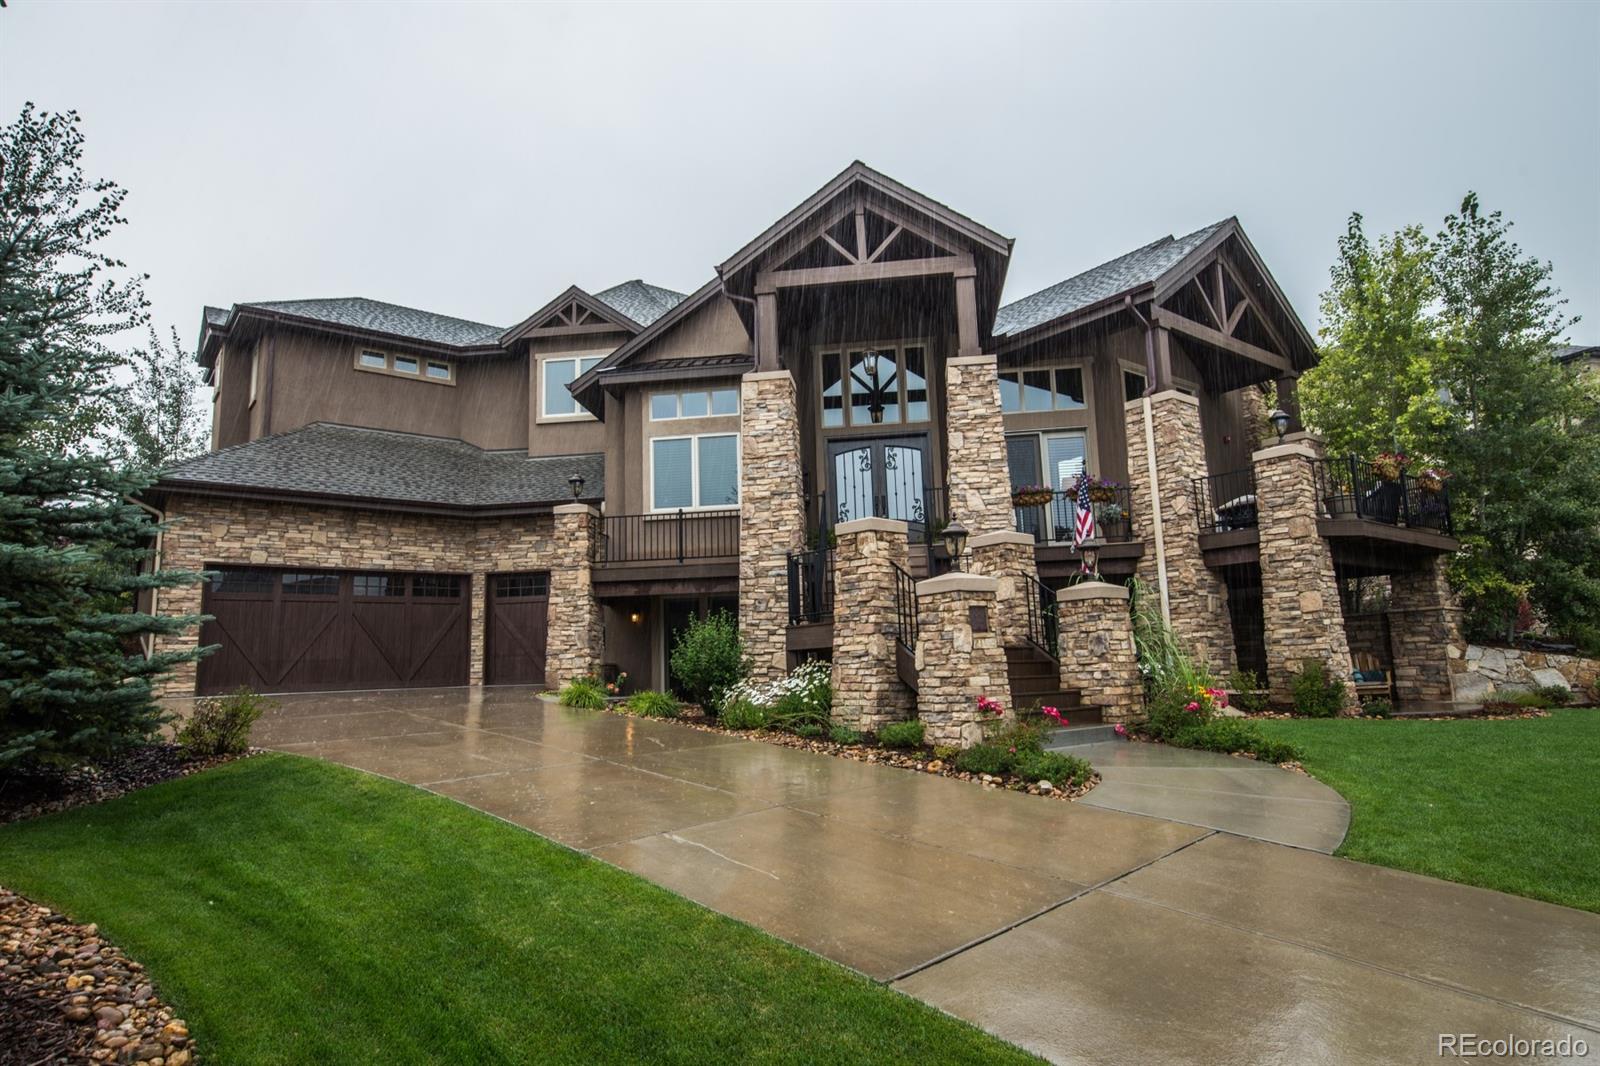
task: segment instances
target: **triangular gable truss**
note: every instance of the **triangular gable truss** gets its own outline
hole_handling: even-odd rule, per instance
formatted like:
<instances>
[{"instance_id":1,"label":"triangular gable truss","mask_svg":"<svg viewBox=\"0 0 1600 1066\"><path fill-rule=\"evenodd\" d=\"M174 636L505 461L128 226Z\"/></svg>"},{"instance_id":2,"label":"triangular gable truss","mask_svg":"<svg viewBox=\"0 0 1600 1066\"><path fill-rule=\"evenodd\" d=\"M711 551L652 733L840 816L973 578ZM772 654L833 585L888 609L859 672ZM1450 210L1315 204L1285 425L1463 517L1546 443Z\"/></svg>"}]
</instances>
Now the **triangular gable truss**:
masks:
<instances>
[{"instance_id":1,"label":"triangular gable truss","mask_svg":"<svg viewBox=\"0 0 1600 1066\"><path fill-rule=\"evenodd\" d=\"M623 332L636 335L642 328L640 324L576 286L572 286L505 334L501 344L506 344L535 335L549 337Z\"/></svg>"}]
</instances>

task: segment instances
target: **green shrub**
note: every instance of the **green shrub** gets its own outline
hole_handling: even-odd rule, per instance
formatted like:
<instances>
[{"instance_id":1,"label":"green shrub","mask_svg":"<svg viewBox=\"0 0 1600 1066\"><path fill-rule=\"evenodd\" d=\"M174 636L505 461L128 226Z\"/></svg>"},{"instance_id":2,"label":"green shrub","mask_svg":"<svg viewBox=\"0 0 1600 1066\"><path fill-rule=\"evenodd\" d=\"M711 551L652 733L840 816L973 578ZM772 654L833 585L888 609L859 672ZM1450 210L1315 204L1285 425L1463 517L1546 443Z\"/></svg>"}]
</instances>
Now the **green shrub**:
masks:
<instances>
[{"instance_id":1,"label":"green shrub","mask_svg":"<svg viewBox=\"0 0 1600 1066\"><path fill-rule=\"evenodd\" d=\"M1390 718L1393 713L1393 706L1391 701L1385 698L1373 698L1363 702L1361 707L1363 715L1376 718Z\"/></svg>"},{"instance_id":2,"label":"green shrub","mask_svg":"<svg viewBox=\"0 0 1600 1066\"><path fill-rule=\"evenodd\" d=\"M1236 718L1218 718L1191 728L1174 742L1180 746L1223 753L1254 753L1260 760L1276 763L1298 760L1301 753L1291 744L1266 737L1255 723Z\"/></svg>"},{"instance_id":3,"label":"green shrub","mask_svg":"<svg viewBox=\"0 0 1600 1066\"><path fill-rule=\"evenodd\" d=\"M177 740L192 756L205 757L242 753L247 750L252 724L273 704L248 688L242 686L230 695L196 700L193 713L177 734Z\"/></svg>"},{"instance_id":4,"label":"green shrub","mask_svg":"<svg viewBox=\"0 0 1600 1066\"><path fill-rule=\"evenodd\" d=\"M1090 764L1083 759L1058 752L1038 751L1018 752L1013 758L1012 772L1031 783L1047 779L1057 790L1080 786L1087 781L1092 771Z\"/></svg>"},{"instance_id":5,"label":"green shrub","mask_svg":"<svg viewBox=\"0 0 1600 1066\"><path fill-rule=\"evenodd\" d=\"M1267 709L1268 698L1260 679L1254 671L1237 670L1229 675L1223 687L1229 692L1232 704L1240 710L1249 713L1258 713Z\"/></svg>"},{"instance_id":6,"label":"green shrub","mask_svg":"<svg viewBox=\"0 0 1600 1066\"><path fill-rule=\"evenodd\" d=\"M885 747L907 749L920 747L924 740L924 724L919 720L910 720L888 724L877 730L877 741Z\"/></svg>"},{"instance_id":7,"label":"green shrub","mask_svg":"<svg viewBox=\"0 0 1600 1066\"><path fill-rule=\"evenodd\" d=\"M985 741L971 746L956 755L954 763L956 769L968 773L998 775L1005 773L1012 757L1006 748L992 741Z\"/></svg>"},{"instance_id":8,"label":"green shrub","mask_svg":"<svg viewBox=\"0 0 1600 1066\"><path fill-rule=\"evenodd\" d=\"M1342 678L1329 676L1326 666L1320 661L1306 660L1293 678L1291 685L1296 713L1307 717L1324 718L1337 716L1347 704L1346 682Z\"/></svg>"},{"instance_id":9,"label":"green shrub","mask_svg":"<svg viewBox=\"0 0 1600 1066\"><path fill-rule=\"evenodd\" d=\"M562 705L580 709L599 709L605 707L607 698L603 684L595 677L581 677L571 681L559 691L558 700Z\"/></svg>"},{"instance_id":10,"label":"green shrub","mask_svg":"<svg viewBox=\"0 0 1600 1066\"><path fill-rule=\"evenodd\" d=\"M947 761L953 760L959 754L961 749L953 745L936 745L933 750L933 754L936 759Z\"/></svg>"},{"instance_id":11,"label":"green shrub","mask_svg":"<svg viewBox=\"0 0 1600 1066\"><path fill-rule=\"evenodd\" d=\"M807 738L818 738L824 735L825 731L824 726L815 722L805 721L788 728L796 736Z\"/></svg>"},{"instance_id":12,"label":"green shrub","mask_svg":"<svg viewBox=\"0 0 1600 1066\"><path fill-rule=\"evenodd\" d=\"M723 707L719 719L722 725L730 729L762 729L768 724L768 713L765 708L742 699L731 699Z\"/></svg>"},{"instance_id":13,"label":"green shrub","mask_svg":"<svg viewBox=\"0 0 1600 1066\"><path fill-rule=\"evenodd\" d=\"M631 712L642 716L671 719L678 717L680 710L680 703L668 693L645 690L635 693L627 702L627 707Z\"/></svg>"},{"instance_id":14,"label":"green shrub","mask_svg":"<svg viewBox=\"0 0 1600 1066\"><path fill-rule=\"evenodd\" d=\"M727 691L725 702L740 700L766 708L769 725L792 732L802 725L813 725L824 731L829 726L832 705L831 664L822 660L810 660L797 667L786 676L770 682L742 681Z\"/></svg>"},{"instance_id":15,"label":"green shrub","mask_svg":"<svg viewBox=\"0 0 1600 1066\"><path fill-rule=\"evenodd\" d=\"M853 745L860 744L863 739L862 734L855 730L843 725L834 725L829 732L830 739L835 743L847 745Z\"/></svg>"},{"instance_id":16,"label":"green shrub","mask_svg":"<svg viewBox=\"0 0 1600 1066\"><path fill-rule=\"evenodd\" d=\"M745 673L744 650L735 620L727 611L710 613L705 619L691 619L687 627L678 637L670 656L671 672L684 689L683 693L689 700L698 704L709 714L717 714L728 691L743 678Z\"/></svg>"},{"instance_id":17,"label":"green shrub","mask_svg":"<svg viewBox=\"0 0 1600 1066\"><path fill-rule=\"evenodd\" d=\"M1534 690L1534 695L1545 701L1540 705L1550 707L1559 707L1568 705L1572 701L1573 695L1570 689L1562 685L1552 685L1550 686L1540 686Z\"/></svg>"}]
</instances>

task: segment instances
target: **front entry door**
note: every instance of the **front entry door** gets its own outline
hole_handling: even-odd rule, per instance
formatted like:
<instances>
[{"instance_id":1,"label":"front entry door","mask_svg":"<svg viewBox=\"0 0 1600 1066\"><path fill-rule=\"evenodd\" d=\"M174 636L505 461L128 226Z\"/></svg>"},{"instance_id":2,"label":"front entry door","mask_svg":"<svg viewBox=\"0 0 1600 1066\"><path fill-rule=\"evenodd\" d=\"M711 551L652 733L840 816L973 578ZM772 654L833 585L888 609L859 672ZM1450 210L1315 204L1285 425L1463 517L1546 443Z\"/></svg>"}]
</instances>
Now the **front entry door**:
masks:
<instances>
[{"instance_id":1,"label":"front entry door","mask_svg":"<svg viewBox=\"0 0 1600 1066\"><path fill-rule=\"evenodd\" d=\"M924 435L860 440L838 440L829 442L830 497L833 525L868 517L882 517L906 522L917 532L925 527L929 510L927 440Z\"/></svg>"}]
</instances>

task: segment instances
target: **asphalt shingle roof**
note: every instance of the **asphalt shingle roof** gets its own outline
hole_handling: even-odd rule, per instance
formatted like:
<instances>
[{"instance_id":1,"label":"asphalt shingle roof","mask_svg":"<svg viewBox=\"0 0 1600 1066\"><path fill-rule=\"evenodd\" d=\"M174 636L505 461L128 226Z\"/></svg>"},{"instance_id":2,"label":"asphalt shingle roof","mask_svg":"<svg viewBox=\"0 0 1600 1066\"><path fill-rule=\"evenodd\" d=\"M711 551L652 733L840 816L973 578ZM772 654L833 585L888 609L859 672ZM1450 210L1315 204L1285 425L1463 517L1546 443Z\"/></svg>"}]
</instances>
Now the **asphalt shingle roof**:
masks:
<instances>
[{"instance_id":1,"label":"asphalt shingle roof","mask_svg":"<svg viewBox=\"0 0 1600 1066\"><path fill-rule=\"evenodd\" d=\"M600 453L555 457L531 457L521 451L487 451L458 440L315 422L303 428L214 452L176 465L165 473L160 484L174 488L185 484L350 497L455 507L487 507L570 502L572 495L567 478L576 473L585 479L584 498L598 498L604 495L604 457Z\"/></svg>"},{"instance_id":2,"label":"asphalt shingle roof","mask_svg":"<svg viewBox=\"0 0 1600 1066\"><path fill-rule=\"evenodd\" d=\"M681 293L633 279L594 294L596 298L617 310L642 326L648 326L687 297Z\"/></svg>"},{"instance_id":3,"label":"asphalt shingle roof","mask_svg":"<svg viewBox=\"0 0 1600 1066\"><path fill-rule=\"evenodd\" d=\"M503 328L360 297L246 303L238 306L262 310L446 345L469 346L495 343Z\"/></svg>"},{"instance_id":4,"label":"asphalt shingle roof","mask_svg":"<svg viewBox=\"0 0 1600 1066\"><path fill-rule=\"evenodd\" d=\"M1217 232L1229 220L1223 220L1181 238L1165 237L1024 298L1003 306L997 311L993 333L997 336L1019 333L1100 301L1154 282Z\"/></svg>"}]
</instances>

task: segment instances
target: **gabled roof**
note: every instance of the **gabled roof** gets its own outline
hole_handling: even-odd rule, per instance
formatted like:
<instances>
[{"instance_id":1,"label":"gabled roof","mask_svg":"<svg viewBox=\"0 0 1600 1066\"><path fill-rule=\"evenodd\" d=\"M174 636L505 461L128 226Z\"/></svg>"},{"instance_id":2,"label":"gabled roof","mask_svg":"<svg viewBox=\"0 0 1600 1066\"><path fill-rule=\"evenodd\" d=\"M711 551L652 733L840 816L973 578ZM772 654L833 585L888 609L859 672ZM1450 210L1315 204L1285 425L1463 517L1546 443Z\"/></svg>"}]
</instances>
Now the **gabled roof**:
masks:
<instances>
[{"instance_id":1,"label":"gabled roof","mask_svg":"<svg viewBox=\"0 0 1600 1066\"><path fill-rule=\"evenodd\" d=\"M597 298L642 326L648 326L685 299L686 294L646 283L639 279L633 279L594 294Z\"/></svg>"},{"instance_id":2,"label":"gabled roof","mask_svg":"<svg viewBox=\"0 0 1600 1066\"><path fill-rule=\"evenodd\" d=\"M571 502L568 478L575 473L585 478L585 499L604 497L604 460L601 454L530 458L524 451L488 451L458 440L319 422L288 432L227 448L179 464L165 472L155 487L159 492L190 490L285 496L317 497L454 509L513 508Z\"/></svg>"},{"instance_id":3,"label":"gabled roof","mask_svg":"<svg viewBox=\"0 0 1600 1066\"><path fill-rule=\"evenodd\" d=\"M631 358L634 353L722 292L721 281L715 278L683 298L644 329L617 348L587 372L581 375L569 386L569 390L582 405L597 417L603 417L600 386L604 376Z\"/></svg>"},{"instance_id":4,"label":"gabled roof","mask_svg":"<svg viewBox=\"0 0 1600 1066\"><path fill-rule=\"evenodd\" d=\"M1167 236L1002 307L997 311L993 331L995 336L1018 334L1094 304L1153 284L1225 227L1237 221L1231 218L1214 223L1181 238Z\"/></svg>"},{"instance_id":5,"label":"gabled roof","mask_svg":"<svg viewBox=\"0 0 1600 1066\"><path fill-rule=\"evenodd\" d=\"M234 310L248 308L438 344L466 347L494 344L504 328L361 297L258 302L235 305Z\"/></svg>"}]
</instances>

